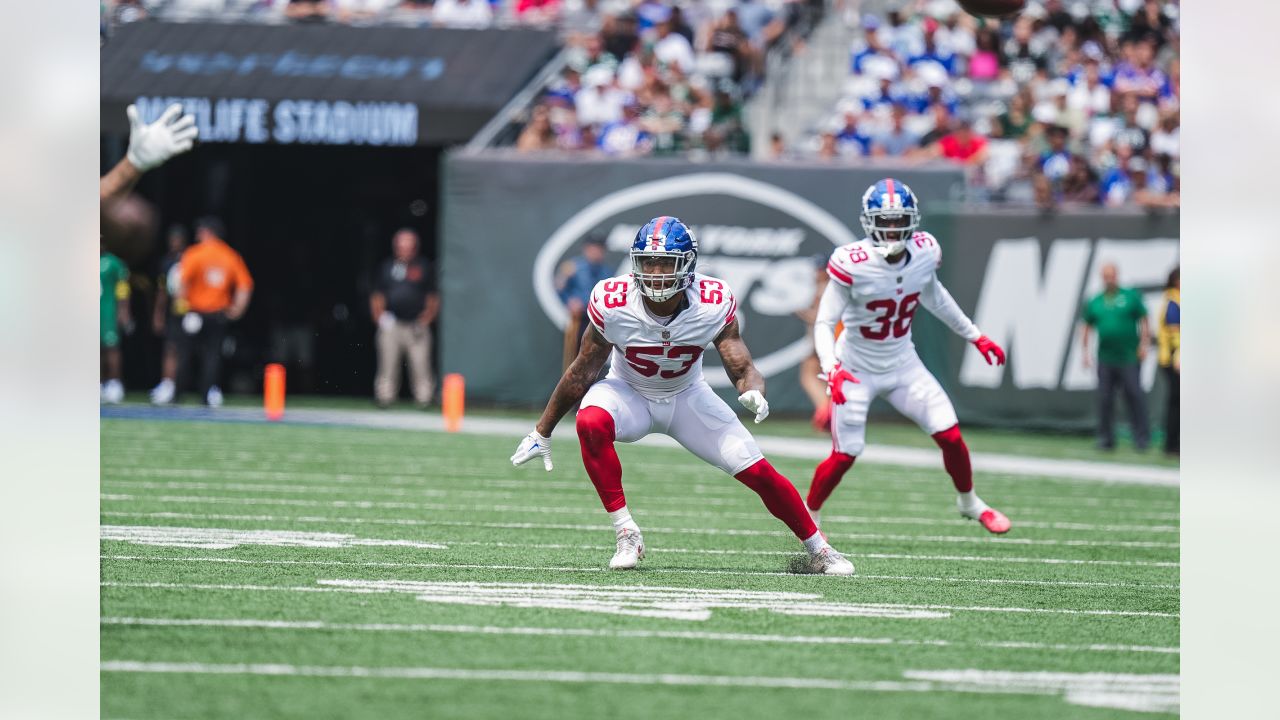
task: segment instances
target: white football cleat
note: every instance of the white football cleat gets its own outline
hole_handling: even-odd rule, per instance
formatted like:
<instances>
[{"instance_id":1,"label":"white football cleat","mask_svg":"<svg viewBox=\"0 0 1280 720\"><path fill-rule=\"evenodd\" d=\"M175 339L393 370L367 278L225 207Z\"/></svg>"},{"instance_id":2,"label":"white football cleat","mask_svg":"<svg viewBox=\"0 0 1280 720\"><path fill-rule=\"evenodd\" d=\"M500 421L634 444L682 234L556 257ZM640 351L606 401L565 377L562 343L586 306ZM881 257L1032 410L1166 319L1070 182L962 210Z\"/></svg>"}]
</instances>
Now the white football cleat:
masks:
<instances>
[{"instance_id":1,"label":"white football cleat","mask_svg":"<svg viewBox=\"0 0 1280 720\"><path fill-rule=\"evenodd\" d=\"M121 403L124 397L124 390L120 380L109 380L101 386L100 395L100 402L104 404L117 404Z\"/></svg>"},{"instance_id":2,"label":"white football cleat","mask_svg":"<svg viewBox=\"0 0 1280 720\"><path fill-rule=\"evenodd\" d=\"M609 563L609 569L635 569L639 561L644 558L644 546L642 537L639 531L628 528L623 528L617 532L617 544L615 554Z\"/></svg>"},{"instance_id":3,"label":"white football cleat","mask_svg":"<svg viewBox=\"0 0 1280 720\"><path fill-rule=\"evenodd\" d=\"M168 405L173 402L175 394L175 386L173 380L165 378L150 391L150 403L157 405Z\"/></svg>"},{"instance_id":4,"label":"white football cleat","mask_svg":"<svg viewBox=\"0 0 1280 720\"><path fill-rule=\"evenodd\" d=\"M220 408L223 404L223 395L219 387L215 385L210 387L206 396L206 404L211 408Z\"/></svg>"},{"instance_id":5,"label":"white football cleat","mask_svg":"<svg viewBox=\"0 0 1280 720\"><path fill-rule=\"evenodd\" d=\"M854 574L854 566L849 560L829 545L810 556L809 563L810 570L814 573L818 574L842 576L850 576Z\"/></svg>"}]
</instances>

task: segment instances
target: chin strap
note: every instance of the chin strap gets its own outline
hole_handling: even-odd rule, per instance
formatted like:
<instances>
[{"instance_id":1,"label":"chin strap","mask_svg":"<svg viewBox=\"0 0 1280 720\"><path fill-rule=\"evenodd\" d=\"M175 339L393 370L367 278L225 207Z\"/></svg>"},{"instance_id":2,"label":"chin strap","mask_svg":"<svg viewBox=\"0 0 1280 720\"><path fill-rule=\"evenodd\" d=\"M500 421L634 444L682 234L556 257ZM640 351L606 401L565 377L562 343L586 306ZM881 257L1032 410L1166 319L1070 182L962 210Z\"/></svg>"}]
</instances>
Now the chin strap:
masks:
<instances>
[{"instance_id":1,"label":"chin strap","mask_svg":"<svg viewBox=\"0 0 1280 720\"><path fill-rule=\"evenodd\" d=\"M872 245L872 249L878 253L883 257L887 258L904 250L906 246L905 241L899 241L892 245Z\"/></svg>"}]
</instances>

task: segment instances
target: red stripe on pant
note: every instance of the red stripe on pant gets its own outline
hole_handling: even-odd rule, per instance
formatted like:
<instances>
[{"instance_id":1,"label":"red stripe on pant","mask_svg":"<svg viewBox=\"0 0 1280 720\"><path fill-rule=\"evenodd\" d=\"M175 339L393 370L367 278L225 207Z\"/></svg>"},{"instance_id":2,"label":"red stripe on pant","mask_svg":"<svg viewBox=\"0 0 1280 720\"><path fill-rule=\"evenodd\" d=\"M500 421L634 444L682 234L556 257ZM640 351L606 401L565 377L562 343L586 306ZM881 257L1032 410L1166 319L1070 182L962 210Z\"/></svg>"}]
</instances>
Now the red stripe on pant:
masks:
<instances>
[{"instance_id":1,"label":"red stripe on pant","mask_svg":"<svg viewBox=\"0 0 1280 720\"><path fill-rule=\"evenodd\" d=\"M970 455L957 424L946 430L931 435L942 451L944 467L952 479L957 492L970 492L973 488L972 473Z\"/></svg>"},{"instance_id":2,"label":"red stripe on pant","mask_svg":"<svg viewBox=\"0 0 1280 720\"><path fill-rule=\"evenodd\" d=\"M613 418L606 410L592 405L581 409L577 414L576 425L584 466L606 510L612 512L622 508L626 503L622 485L622 468L613 444L617 435Z\"/></svg>"}]
</instances>

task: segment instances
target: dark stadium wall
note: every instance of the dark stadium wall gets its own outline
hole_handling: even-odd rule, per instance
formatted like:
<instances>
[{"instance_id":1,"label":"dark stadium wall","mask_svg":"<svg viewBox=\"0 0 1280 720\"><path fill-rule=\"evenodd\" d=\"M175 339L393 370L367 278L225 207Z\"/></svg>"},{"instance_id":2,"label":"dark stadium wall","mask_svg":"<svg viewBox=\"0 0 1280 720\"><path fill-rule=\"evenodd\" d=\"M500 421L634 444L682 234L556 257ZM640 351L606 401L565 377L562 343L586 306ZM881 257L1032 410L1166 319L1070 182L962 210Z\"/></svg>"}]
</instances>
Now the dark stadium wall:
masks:
<instances>
[{"instance_id":1,"label":"dark stadium wall","mask_svg":"<svg viewBox=\"0 0 1280 720\"><path fill-rule=\"evenodd\" d=\"M1121 283L1143 292L1149 310L1158 302L1169 273L1179 262L1179 223L1177 214L1131 210L1077 209L1044 214L1032 209L1005 210L953 208L929 220L942 242L945 256L939 278L982 330L1007 350L1009 361L1004 368L986 366L979 354L926 313L917 314L914 340L922 358L938 377L952 399L961 421L990 425L1086 430L1094 427L1096 372L1084 366L1079 343L1079 314L1085 299L1101 291L1100 269L1107 261L1117 264ZM1164 386L1157 378L1154 348L1141 370L1152 416L1163 406Z\"/></svg>"},{"instance_id":2,"label":"dark stadium wall","mask_svg":"<svg viewBox=\"0 0 1280 720\"><path fill-rule=\"evenodd\" d=\"M440 243L445 323L440 341L442 371L464 373L470 400L534 407L544 402L559 377L565 314L551 283L557 264L575 255L586 233L604 233L610 261L621 266L631 234L653 214L675 214L691 224L701 243L700 270L725 278L738 297L743 334L767 380L771 405L781 412L805 412L809 405L797 381L799 360L809 351L804 326L793 311L808 306L814 289L812 257L861 235L857 219L861 192L888 170L825 165L533 159L498 152L479 155L451 154L445 158ZM980 327L1010 351L1010 366L989 369L976 352L925 312L915 315L915 342L923 359L951 394L963 423L1084 430L1092 424L1094 378L1083 369L1076 339L1076 318L1084 296L1096 291L1098 266L1109 259L1120 266L1122 282L1143 289L1151 303L1178 256L1178 216L1090 209L1046 215L1030 210L973 210L948 204L958 170L892 170L915 190L925 209L924 228L937 234L945 251L941 279ZM732 396L713 351L706 358L707 377L724 397ZM1158 391L1152 366L1143 377Z\"/></svg>"},{"instance_id":3,"label":"dark stadium wall","mask_svg":"<svg viewBox=\"0 0 1280 720\"><path fill-rule=\"evenodd\" d=\"M856 240L860 197L865 187L883 176L884 169L832 165L818 166L730 161L706 162L595 158L549 159L495 152L478 155L450 154L445 161L441 223L442 299L449 322L441 339L442 370L466 374L469 397L500 403L532 405L545 401L560 373L565 311L552 286L557 265L578 253L582 239L591 231L605 234L608 262L621 268L635 230L654 215L673 214L691 224L700 242L699 270L725 279L737 296L743 333L766 380L771 403L782 410L802 410L806 402L798 382L797 365L810 351L811 341L795 312L809 307L814 296L815 256L823 263L835 246ZM944 167L900 173L925 202L944 202L963 178L958 170ZM735 396L713 350L704 355L708 379L724 397Z\"/></svg>"}]
</instances>

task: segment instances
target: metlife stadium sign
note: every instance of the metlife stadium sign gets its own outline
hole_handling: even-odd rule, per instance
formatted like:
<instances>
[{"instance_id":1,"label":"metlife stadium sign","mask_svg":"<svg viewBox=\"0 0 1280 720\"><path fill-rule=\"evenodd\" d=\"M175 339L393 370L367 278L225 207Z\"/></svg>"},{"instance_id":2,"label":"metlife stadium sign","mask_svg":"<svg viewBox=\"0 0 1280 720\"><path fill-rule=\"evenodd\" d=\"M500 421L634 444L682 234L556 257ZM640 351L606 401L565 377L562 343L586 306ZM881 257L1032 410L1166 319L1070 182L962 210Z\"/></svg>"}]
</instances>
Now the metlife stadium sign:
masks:
<instances>
[{"instance_id":1,"label":"metlife stadium sign","mask_svg":"<svg viewBox=\"0 0 1280 720\"><path fill-rule=\"evenodd\" d=\"M106 132L126 132L124 106L136 102L145 120L156 118L167 104L180 101L197 120L201 142L301 144L349 146L398 146L463 142L482 126L556 50L554 34L537 30L457 30L380 27L190 23L136 23L122 26L103 49L101 71L102 126Z\"/></svg>"},{"instance_id":2,"label":"metlife stadium sign","mask_svg":"<svg viewBox=\"0 0 1280 720\"><path fill-rule=\"evenodd\" d=\"M180 103L196 120L202 142L228 142L294 144L395 146L410 146L418 143L418 107L412 103L353 103L344 101L300 100L282 100L274 102L259 98L155 97L141 96L135 100L144 122L152 122L172 103Z\"/></svg>"}]
</instances>

